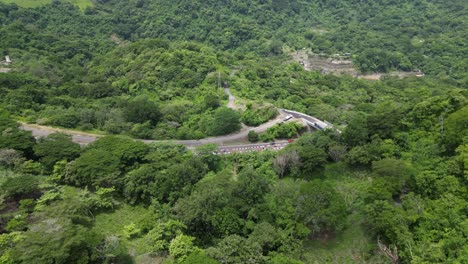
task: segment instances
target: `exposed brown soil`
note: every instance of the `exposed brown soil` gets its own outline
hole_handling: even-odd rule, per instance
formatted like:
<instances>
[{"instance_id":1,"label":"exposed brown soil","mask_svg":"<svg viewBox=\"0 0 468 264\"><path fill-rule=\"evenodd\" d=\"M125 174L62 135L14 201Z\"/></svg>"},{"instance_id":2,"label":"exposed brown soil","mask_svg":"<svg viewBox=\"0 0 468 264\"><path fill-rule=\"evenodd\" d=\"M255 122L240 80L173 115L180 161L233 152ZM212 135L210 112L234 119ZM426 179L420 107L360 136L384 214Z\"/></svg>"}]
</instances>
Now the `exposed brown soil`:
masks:
<instances>
[{"instance_id":1,"label":"exposed brown soil","mask_svg":"<svg viewBox=\"0 0 468 264\"><path fill-rule=\"evenodd\" d=\"M298 51L290 53L290 54L295 62L297 62L303 66L306 71L316 71L320 72L324 74L338 74L336 75L347 74L359 78L369 80L380 80L384 76L391 76L400 78L411 77L423 77L425 74L419 71L411 72L404 72L398 71L387 73L379 73L363 74L358 71L351 60L337 57L338 58L330 58L325 56L321 56L316 54L310 54L306 51Z\"/></svg>"}]
</instances>

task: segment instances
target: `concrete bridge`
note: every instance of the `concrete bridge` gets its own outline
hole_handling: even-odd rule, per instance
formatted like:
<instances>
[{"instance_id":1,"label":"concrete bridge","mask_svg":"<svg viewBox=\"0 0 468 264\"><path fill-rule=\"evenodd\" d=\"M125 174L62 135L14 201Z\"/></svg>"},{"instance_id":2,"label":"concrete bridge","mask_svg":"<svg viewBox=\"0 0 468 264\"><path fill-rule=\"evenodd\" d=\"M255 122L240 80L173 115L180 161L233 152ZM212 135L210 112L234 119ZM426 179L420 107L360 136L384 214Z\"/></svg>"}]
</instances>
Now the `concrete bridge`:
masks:
<instances>
[{"instance_id":1,"label":"concrete bridge","mask_svg":"<svg viewBox=\"0 0 468 264\"><path fill-rule=\"evenodd\" d=\"M319 130L330 129L334 129L333 125L326 121L319 120L318 118L302 113L295 111L285 109L281 109L283 112L295 118L299 118L303 120L304 122L305 123L315 129ZM337 131L341 132L338 130L337 130Z\"/></svg>"}]
</instances>

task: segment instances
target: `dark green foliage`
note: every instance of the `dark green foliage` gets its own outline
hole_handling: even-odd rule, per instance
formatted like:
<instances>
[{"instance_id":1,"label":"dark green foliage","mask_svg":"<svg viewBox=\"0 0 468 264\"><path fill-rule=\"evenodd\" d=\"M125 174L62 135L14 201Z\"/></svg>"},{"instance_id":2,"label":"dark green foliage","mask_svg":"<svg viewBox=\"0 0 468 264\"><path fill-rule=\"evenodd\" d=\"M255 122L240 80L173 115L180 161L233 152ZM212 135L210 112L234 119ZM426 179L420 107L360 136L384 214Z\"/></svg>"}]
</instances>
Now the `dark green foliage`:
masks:
<instances>
[{"instance_id":1,"label":"dark green foliage","mask_svg":"<svg viewBox=\"0 0 468 264\"><path fill-rule=\"evenodd\" d=\"M248 212L249 208L250 208L259 203L263 202L263 197L269 190L268 180L264 177L258 175L252 167L248 167L243 169L241 173L239 173L237 186L234 190L234 195L240 198L243 204L239 205L241 212Z\"/></svg>"},{"instance_id":2,"label":"dark green foliage","mask_svg":"<svg viewBox=\"0 0 468 264\"><path fill-rule=\"evenodd\" d=\"M401 53L390 52L383 50L371 49L362 51L355 61L357 65L362 72L388 72L392 70L396 70L411 71L413 67L411 63L407 57Z\"/></svg>"},{"instance_id":3,"label":"dark green foliage","mask_svg":"<svg viewBox=\"0 0 468 264\"><path fill-rule=\"evenodd\" d=\"M248 137L249 142L252 142L253 143L258 141L259 140L259 136L258 133L254 132L256 131L251 130L250 132L249 130Z\"/></svg>"},{"instance_id":4,"label":"dark green foliage","mask_svg":"<svg viewBox=\"0 0 468 264\"><path fill-rule=\"evenodd\" d=\"M20 130L19 128L13 127L11 128L7 128L3 130L0 136L0 148L6 148L18 150L22 152L27 156L31 156L35 142L33 137L31 136L31 132L27 131Z\"/></svg>"},{"instance_id":5,"label":"dark green foliage","mask_svg":"<svg viewBox=\"0 0 468 264\"><path fill-rule=\"evenodd\" d=\"M161 168L158 166L144 165L128 174L125 180L125 189L124 191L126 199L133 204L139 202L148 203L155 199L162 203L173 202L179 198L189 193L191 188L197 181L203 177L206 170L205 166L198 158L192 158L180 164L170 164L170 166Z\"/></svg>"},{"instance_id":6,"label":"dark green foliage","mask_svg":"<svg viewBox=\"0 0 468 264\"><path fill-rule=\"evenodd\" d=\"M468 106L466 106L447 117L445 121L445 134L443 140L447 147L449 151L452 151L458 147L462 143L466 143L467 138L465 137L468 133Z\"/></svg>"},{"instance_id":7,"label":"dark green foliage","mask_svg":"<svg viewBox=\"0 0 468 264\"><path fill-rule=\"evenodd\" d=\"M272 140L277 139L289 139L297 136L301 130L302 126L294 122L289 122L291 123L281 123L272 127L268 128L266 134L261 135L261 139L264 141Z\"/></svg>"},{"instance_id":8,"label":"dark green foliage","mask_svg":"<svg viewBox=\"0 0 468 264\"><path fill-rule=\"evenodd\" d=\"M216 94L212 93L209 93L204 96L204 100L205 108L210 109L214 109L220 106L220 102L219 98Z\"/></svg>"},{"instance_id":9,"label":"dark green foliage","mask_svg":"<svg viewBox=\"0 0 468 264\"><path fill-rule=\"evenodd\" d=\"M36 223L31 230L25 233L26 237L17 243L16 248L10 252L10 258L16 261L23 262L33 262L33 261L45 263L51 262L60 263L87 263L96 260L97 256L95 251L96 241L95 235L85 228L81 226L73 225L70 220L60 219L45 219L40 222Z\"/></svg>"},{"instance_id":10,"label":"dark green foliage","mask_svg":"<svg viewBox=\"0 0 468 264\"><path fill-rule=\"evenodd\" d=\"M241 126L239 119L240 119L240 115L232 109L223 107L224 108L219 108L214 112L213 116L213 120L211 124L210 133L212 135L223 135L240 130Z\"/></svg>"},{"instance_id":11,"label":"dark green foliage","mask_svg":"<svg viewBox=\"0 0 468 264\"><path fill-rule=\"evenodd\" d=\"M200 252L194 252L187 256L183 262L181 263L184 264L215 264L220 263L214 259L207 256L203 251L198 251Z\"/></svg>"},{"instance_id":12,"label":"dark green foliage","mask_svg":"<svg viewBox=\"0 0 468 264\"><path fill-rule=\"evenodd\" d=\"M67 170L63 180L66 182L78 186L99 186L104 187L121 186L122 182L119 162L120 162L119 158L107 151L100 149L92 149L85 152L77 159L67 165Z\"/></svg>"},{"instance_id":13,"label":"dark green foliage","mask_svg":"<svg viewBox=\"0 0 468 264\"><path fill-rule=\"evenodd\" d=\"M398 130L400 123L402 112L401 106L398 106L391 103L386 103L384 104L378 105L374 112L368 116L367 121L367 126L370 135L378 135L381 139L392 137L394 131Z\"/></svg>"},{"instance_id":14,"label":"dark green foliage","mask_svg":"<svg viewBox=\"0 0 468 264\"><path fill-rule=\"evenodd\" d=\"M26 131L20 130L17 123L13 120L8 112L0 110L0 149L14 149L22 152L29 157L31 156L33 147L35 142L30 132Z\"/></svg>"},{"instance_id":15,"label":"dark green foliage","mask_svg":"<svg viewBox=\"0 0 468 264\"><path fill-rule=\"evenodd\" d=\"M368 140L368 134L369 134L367 126L367 117L360 115L358 115L348 123L348 124L342 135L344 142L346 143L348 147L352 147L365 144Z\"/></svg>"},{"instance_id":16,"label":"dark green foliage","mask_svg":"<svg viewBox=\"0 0 468 264\"><path fill-rule=\"evenodd\" d=\"M101 150L106 152L110 155L119 160L119 168L125 171L129 171L135 166L139 164L144 162L146 154L148 154L150 149L148 145L143 143L143 142L121 137L111 136L107 136L101 138L92 144L87 148L90 150Z\"/></svg>"},{"instance_id":17,"label":"dark green foliage","mask_svg":"<svg viewBox=\"0 0 468 264\"><path fill-rule=\"evenodd\" d=\"M142 123L149 122L150 124L154 125L159 121L160 115L159 109L155 103L151 101L146 97L137 97L126 103L125 109L125 114L128 121L135 123Z\"/></svg>"},{"instance_id":18,"label":"dark green foliage","mask_svg":"<svg viewBox=\"0 0 468 264\"><path fill-rule=\"evenodd\" d=\"M343 228L347 214L343 198L335 191L331 185L315 180L311 182L302 184L297 200L297 204L296 213L299 220L315 234L321 232L339 230Z\"/></svg>"},{"instance_id":19,"label":"dark green foliage","mask_svg":"<svg viewBox=\"0 0 468 264\"><path fill-rule=\"evenodd\" d=\"M79 156L80 150L81 150L79 144L71 142L71 136L57 133L58 134L51 134L45 138L41 138L38 143L34 147L34 154L41 159L40 160L44 165L47 170L51 171L55 163L60 160L65 160L70 161L75 158Z\"/></svg>"},{"instance_id":20,"label":"dark green foliage","mask_svg":"<svg viewBox=\"0 0 468 264\"><path fill-rule=\"evenodd\" d=\"M39 184L39 180L37 176L29 175L19 175L21 176L10 177L5 180L0 186L2 193L9 197L14 199L19 200L27 198L36 198L40 193Z\"/></svg>"},{"instance_id":21,"label":"dark green foliage","mask_svg":"<svg viewBox=\"0 0 468 264\"><path fill-rule=\"evenodd\" d=\"M200 146L196 148L196 152L199 157L203 163L207 165L209 170L213 171L217 171L219 169L221 162L221 158L217 154L218 150L218 146L215 144L206 144Z\"/></svg>"},{"instance_id":22,"label":"dark green foliage","mask_svg":"<svg viewBox=\"0 0 468 264\"><path fill-rule=\"evenodd\" d=\"M214 234L210 219L212 216L210 212L214 212L218 208L222 208L228 204L229 200L229 188L231 184L225 175L224 177L217 179L208 179L203 182L198 183L194 191L188 197L180 199L179 200L174 208L179 217L191 230L202 233L203 232L210 232L209 236Z\"/></svg>"},{"instance_id":23,"label":"dark green foliage","mask_svg":"<svg viewBox=\"0 0 468 264\"><path fill-rule=\"evenodd\" d=\"M317 147L312 145L305 145L307 146L302 146L299 150L298 154L299 154L301 166L301 170L304 175L309 175L315 171L325 166L326 161L328 156L325 151L320 148Z\"/></svg>"}]
</instances>

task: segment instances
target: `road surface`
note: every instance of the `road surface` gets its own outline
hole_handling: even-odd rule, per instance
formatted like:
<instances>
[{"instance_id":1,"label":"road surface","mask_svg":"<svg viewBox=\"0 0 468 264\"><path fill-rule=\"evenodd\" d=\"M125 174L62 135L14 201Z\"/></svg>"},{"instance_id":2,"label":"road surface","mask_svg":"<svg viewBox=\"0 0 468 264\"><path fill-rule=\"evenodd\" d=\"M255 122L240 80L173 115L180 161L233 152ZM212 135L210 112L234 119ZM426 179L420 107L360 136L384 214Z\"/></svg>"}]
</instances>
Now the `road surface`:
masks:
<instances>
[{"instance_id":1,"label":"road surface","mask_svg":"<svg viewBox=\"0 0 468 264\"><path fill-rule=\"evenodd\" d=\"M229 88L224 88L224 92L228 95L228 102L227 107L233 109L233 110L237 110L237 108L235 104L235 98L236 100L235 96L231 95L233 94L231 93Z\"/></svg>"},{"instance_id":2,"label":"road surface","mask_svg":"<svg viewBox=\"0 0 468 264\"><path fill-rule=\"evenodd\" d=\"M216 154L223 155L238 153L257 152L267 150L281 150L291 142L285 141L280 141L268 143L243 144L241 145L224 145L224 143L239 141L238 139L246 137L248 135L243 131L235 134L218 137L209 138L198 140L140 140L145 143L164 142L171 142L177 144L182 144L190 148L200 145L210 143L214 143L218 145L218 150ZM53 133L59 132L71 135L72 137L72 141L80 144L81 145L86 145L97 140L101 135L87 133L70 130L30 124L21 123L21 128L25 130L30 131L35 138L45 137ZM266 123L261 126L255 128L256 131L266 130L271 124ZM275 123L274 120L270 123Z\"/></svg>"},{"instance_id":3,"label":"road surface","mask_svg":"<svg viewBox=\"0 0 468 264\"><path fill-rule=\"evenodd\" d=\"M226 146L222 146L218 147L218 151L217 154L225 155L228 154L238 153L257 152L267 150L280 150L287 146L290 142L286 141L277 141L279 142L266 143L248 144L240 145Z\"/></svg>"},{"instance_id":4,"label":"road surface","mask_svg":"<svg viewBox=\"0 0 468 264\"><path fill-rule=\"evenodd\" d=\"M278 117L256 127L251 127L243 126L240 131L230 134L222 136L205 138L198 140L140 140L146 143L161 142L172 142L178 144L182 144L188 147L193 147L204 144L213 143L222 146L230 143L246 141L249 131L254 131L258 133L264 132L269 128L286 120L290 114L293 118L287 122L293 121L298 119L302 119L306 121L310 124L317 124L322 128L332 128L331 124L322 121L314 117L294 111L283 109L278 109L279 113ZM32 124L21 123L21 128L28 131L31 131L33 136L37 138L46 136L53 133L59 132L72 135L72 141L84 145L85 145L95 141L102 135L88 133L65 129L51 127Z\"/></svg>"},{"instance_id":5,"label":"road surface","mask_svg":"<svg viewBox=\"0 0 468 264\"><path fill-rule=\"evenodd\" d=\"M227 135L196 140L140 140L145 143L164 142L168 142L185 145L189 148L193 148L200 145L212 143L218 145L218 154L229 154L237 152L247 152L260 151L268 149L273 150L278 150L283 148L290 142L284 141L279 141L275 143L264 143L237 145L232 145L233 143L246 141L249 131L254 131L258 133L264 132L269 128L277 124L284 122L288 122L301 119L310 125L314 126L318 129L332 128L333 126L327 122L322 121L316 118L299 112L283 109L278 109L279 113L278 117L256 127L251 127L243 126L239 132ZM97 140L101 135L51 127L32 124L21 123L21 128L28 131L31 131L33 136L36 138L44 137L57 132L68 134L72 136L72 141L80 144L81 145L86 145Z\"/></svg>"},{"instance_id":6,"label":"road surface","mask_svg":"<svg viewBox=\"0 0 468 264\"><path fill-rule=\"evenodd\" d=\"M205 138L198 140L140 140L146 143L161 142L172 142L178 144L182 144L188 147L192 147L205 144L212 143L220 145L236 142L246 141L248 133L252 130L258 133L264 132L269 128L279 123L283 122L285 114L280 110L280 115L276 118L265 123L257 127L248 127L246 126L242 127L240 131L230 134L222 136ZM59 132L71 135L73 141L82 145L85 145L95 141L103 135L80 132L72 130L51 127L32 124L21 123L21 128L25 130L30 131L35 138L44 137L48 136L50 134Z\"/></svg>"}]
</instances>

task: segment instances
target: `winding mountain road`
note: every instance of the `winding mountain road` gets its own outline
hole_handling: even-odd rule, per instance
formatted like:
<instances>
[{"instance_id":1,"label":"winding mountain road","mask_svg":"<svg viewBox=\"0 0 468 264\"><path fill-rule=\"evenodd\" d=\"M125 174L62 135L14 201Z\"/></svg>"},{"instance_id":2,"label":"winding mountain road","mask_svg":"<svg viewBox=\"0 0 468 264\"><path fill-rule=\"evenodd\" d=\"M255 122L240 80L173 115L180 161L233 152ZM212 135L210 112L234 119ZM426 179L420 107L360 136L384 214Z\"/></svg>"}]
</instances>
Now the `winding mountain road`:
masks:
<instances>
[{"instance_id":1,"label":"winding mountain road","mask_svg":"<svg viewBox=\"0 0 468 264\"><path fill-rule=\"evenodd\" d=\"M322 121L314 117L294 111L283 109L278 109L279 114L276 118L256 127L250 127L243 125L239 131L231 134L216 137L212 137L196 140L148 140L138 139L145 143L164 142L170 142L178 144L182 144L190 148L200 145L212 143L216 144L226 152L231 152L230 150L236 150L240 152L245 151L257 151L267 149L278 149L287 145L288 141L281 141L279 145L271 147L271 143L265 143L242 145L233 146L229 144L237 143L246 141L249 131L254 131L258 133L264 132L269 128L277 124L288 121L301 120L317 129L333 128L331 124ZM36 138L45 137L50 134L59 132L67 134L72 136L72 141L80 144L81 145L86 145L95 141L103 135L81 132L73 130L38 125L34 124L21 123L21 128L24 130L31 131L33 136ZM224 90L229 97L228 107L236 110L235 99L227 86Z\"/></svg>"},{"instance_id":2,"label":"winding mountain road","mask_svg":"<svg viewBox=\"0 0 468 264\"><path fill-rule=\"evenodd\" d=\"M246 126L242 127L240 131L230 134L216 137L212 137L196 140L140 140L146 143L161 142L171 142L184 145L190 147L211 143L222 145L229 143L246 141L248 133L252 130L258 133L264 132L269 128L279 123L283 122L285 114L282 110L279 110L280 113L278 117L256 127L248 127ZM24 130L31 131L33 136L37 138L41 137L45 137L50 134L59 132L71 135L73 141L82 145L85 145L95 141L103 135L81 132L72 130L32 124L21 123L21 128Z\"/></svg>"}]
</instances>

